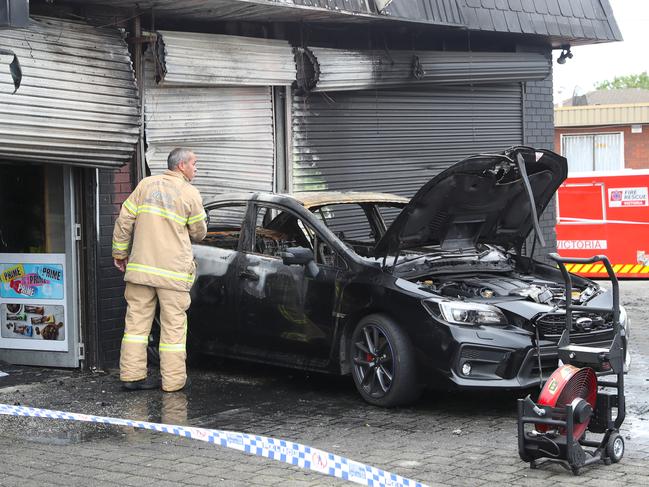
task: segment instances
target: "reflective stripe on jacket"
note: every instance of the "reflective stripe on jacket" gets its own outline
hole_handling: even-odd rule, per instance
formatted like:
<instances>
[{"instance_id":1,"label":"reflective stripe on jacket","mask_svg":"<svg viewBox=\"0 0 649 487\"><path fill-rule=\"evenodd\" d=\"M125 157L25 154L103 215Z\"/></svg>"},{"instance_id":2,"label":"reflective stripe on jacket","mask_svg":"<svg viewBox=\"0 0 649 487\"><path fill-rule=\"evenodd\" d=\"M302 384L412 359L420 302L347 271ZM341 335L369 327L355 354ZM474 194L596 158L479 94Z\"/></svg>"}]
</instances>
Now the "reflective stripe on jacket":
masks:
<instances>
[{"instance_id":1,"label":"reflective stripe on jacket","mask_svg":"<svg viewBox=\"0 0 649 487\"><path fill-rule=\"evenodd\" d=\"M199 191L187 181L181 173L176 171L167 171L163 174L146 178L141 181L133 192L124 202L114 228L112 248L112 256L117 259L129 258L125 275L125 281L148 286L177 290L189 290L194 280L195 267L192 254L191 241L200 242L206 235L206 218Z\"/></svg>"}]
</instances>

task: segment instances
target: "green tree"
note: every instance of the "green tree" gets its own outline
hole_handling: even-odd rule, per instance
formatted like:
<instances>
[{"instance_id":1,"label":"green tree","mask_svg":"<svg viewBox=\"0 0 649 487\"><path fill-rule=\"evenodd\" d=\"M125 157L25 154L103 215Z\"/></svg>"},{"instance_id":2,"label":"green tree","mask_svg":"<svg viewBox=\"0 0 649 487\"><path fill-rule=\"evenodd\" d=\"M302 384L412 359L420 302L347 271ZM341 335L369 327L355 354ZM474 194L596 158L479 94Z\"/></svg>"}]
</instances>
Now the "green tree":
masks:
<instances>
[{"instance_id":1,"label":"green tree","mask_svg":"<svg viewBox=\"0 0 649 487\"><path fill-rule=\"evenodd\" d=\"M602 81L595 83L595 88L598 90L623 89L628 88L636 88L649 89L649 76L646 71L639 74L634 74L614 77L613 80Z\"/></svg>"}]
</instances>

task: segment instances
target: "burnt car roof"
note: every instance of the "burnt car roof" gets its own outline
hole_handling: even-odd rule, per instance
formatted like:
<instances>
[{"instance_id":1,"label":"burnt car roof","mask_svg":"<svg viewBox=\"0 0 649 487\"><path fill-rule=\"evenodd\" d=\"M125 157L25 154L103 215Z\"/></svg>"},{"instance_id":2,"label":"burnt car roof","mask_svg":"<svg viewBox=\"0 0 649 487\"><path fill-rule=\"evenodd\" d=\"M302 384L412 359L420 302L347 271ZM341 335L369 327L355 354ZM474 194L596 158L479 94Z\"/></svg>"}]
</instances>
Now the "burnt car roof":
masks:
<instances>
[{"instance_id":1,"label":"burnt car roof","mask_svg":"<svg viewBox=\"0 0 649 487\"><path fill-rule=\"evenodd\" d=\"M371 192L341 192L327 191L325 192L303 192L295 193L291 195L307 208L311 208L333 204L358 203L393 203L406 204L409 202L409 198L387 193Z\"/></svg>"},{"instance_id":2,"label":"burnt car roof","mask_svg":"<svg viewBox=\"0 0 649 487\"><path fill-rule=\"evenodd\" d=\"M260 193L227 193L219 195L205 205L208 206L222 202L229 201L246 201L254 199L259 199L263 200L273 198L284 197L295 201L308 209L334 204L367 203L387 203L406 204L409 202L409 198L388 193L370 192L336 191L317 191L313 192L299 192L291 194L258 192Z\"/></svg>"}]
</instances>

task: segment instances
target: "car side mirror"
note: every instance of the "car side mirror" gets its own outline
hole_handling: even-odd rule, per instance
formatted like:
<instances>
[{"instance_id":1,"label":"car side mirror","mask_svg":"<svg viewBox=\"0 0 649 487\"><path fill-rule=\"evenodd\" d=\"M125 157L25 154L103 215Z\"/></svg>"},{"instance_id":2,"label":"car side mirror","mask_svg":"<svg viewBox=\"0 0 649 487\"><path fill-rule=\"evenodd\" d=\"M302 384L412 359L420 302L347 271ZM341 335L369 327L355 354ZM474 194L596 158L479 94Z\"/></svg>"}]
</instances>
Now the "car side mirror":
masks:
<instances>
[{"instance_id":1,"label":"car side mirror","mask_svg":"<svg viewBox=\"0 0 649 487\"><path fill-rule=\"evenodd\" d=\"M302 247L290 247L285 252L281 252L282 261L286 265L304 265L309 275L314 278L318 275L320 269L315 262L313 251L310 249Z\"/></svg>"}]
</instances>

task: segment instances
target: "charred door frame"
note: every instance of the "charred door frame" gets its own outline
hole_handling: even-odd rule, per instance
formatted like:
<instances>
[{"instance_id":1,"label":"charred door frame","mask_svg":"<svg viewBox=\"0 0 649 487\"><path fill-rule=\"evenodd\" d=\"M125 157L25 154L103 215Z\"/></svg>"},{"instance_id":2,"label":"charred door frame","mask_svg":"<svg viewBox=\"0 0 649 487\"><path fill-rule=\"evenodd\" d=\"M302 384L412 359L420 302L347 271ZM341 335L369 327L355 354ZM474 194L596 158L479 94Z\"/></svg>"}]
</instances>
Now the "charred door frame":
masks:
<instances>
[{"instance_id":1,"label":"charred door frame","mask_svg":"<svg viewBox=\"0 0 649 487\"><path fill-rule=\"evenodd\" d=\"M265 201L261 199L253 199L249 203L244 225L239 243L238 273L242 274L247 271L247 263L251 255L260 260L270 259L277 260L277 266L285 266L280 258L270 256L254 252L253 246L256 236L256 219L260 207L276 208L281 211L286 212L301 220L317 233L318 237L335 251L337 247L328 238L324 237L318 222L312 214L306 210L298 211L289 204L283 204L277 200L271 201ZM311 322L314 326L313 331L321 325L328 336L326 349L322 349L320 354L316 357L308 352L300 354L297 346L293 355L306 355L302 363L302 368L309 369L322 370L331 366L332 349L336 347L337 336L338 332L336 311L341 294L337 292L337 283L344 280L341 274L349 271L319 264L322 273L329 273L321 283L327 284L326 278L331 280L332 293L327 312L327 320L325 324ZM277 350L270 351L262 360L274 363L281 363L282 357L291 351L290 340L286 339L284 343L276 342ZM240 281L238 290L239 294L239 329L248 333L247 324L249 320L244 319L242 301L244 297L242 285ZM259 336L257 341L256 349L263 353L260 343L268 344L268 337ZM345 254L338 253L349 269L350 265ZM304 296L303 309L307 299L309 290L302 289ZM305 311L303 318L308 319ZM300 271L305 272L303 265ZM288 319L287 315L283 314L284 318Z\"/></svg>"}]
</instances>

